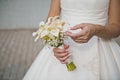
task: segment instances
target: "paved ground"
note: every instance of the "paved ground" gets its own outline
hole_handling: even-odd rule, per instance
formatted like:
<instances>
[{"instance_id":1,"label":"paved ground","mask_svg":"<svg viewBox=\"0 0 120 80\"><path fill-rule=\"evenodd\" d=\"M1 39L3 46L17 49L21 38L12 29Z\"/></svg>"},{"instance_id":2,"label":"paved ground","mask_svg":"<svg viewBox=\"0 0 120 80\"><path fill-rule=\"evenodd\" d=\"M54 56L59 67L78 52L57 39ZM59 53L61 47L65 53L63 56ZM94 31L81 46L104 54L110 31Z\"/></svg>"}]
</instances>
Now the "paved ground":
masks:
<instances>
[{"instance_id":1,"label":"paved ground","mask_svg":"<svg viewBox=\"0 0 120 80\"><path fill-rule=\"evenodd\" d=\"M34 41L34 37L32 37L32 32L36 30L0 30L0 80L22 80L23 77L25 73L37 55L43 46L42 43L42 41L39 41L35 43Z\"/></svg>"}]
</instances>

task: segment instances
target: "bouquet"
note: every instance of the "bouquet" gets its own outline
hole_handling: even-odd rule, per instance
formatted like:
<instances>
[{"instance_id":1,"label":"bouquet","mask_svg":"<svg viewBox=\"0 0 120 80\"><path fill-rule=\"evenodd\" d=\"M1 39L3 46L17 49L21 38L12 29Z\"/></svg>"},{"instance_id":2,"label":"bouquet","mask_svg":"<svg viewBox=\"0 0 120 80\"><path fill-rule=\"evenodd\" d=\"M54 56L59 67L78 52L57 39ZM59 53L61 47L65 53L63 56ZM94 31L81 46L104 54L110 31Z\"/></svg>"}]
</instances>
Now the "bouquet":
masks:
<instances>
[{"instance_id":1,"label":"bouquet","mask_svg":"<svg viewBox=\"0 0 120 80\"><path fill-rule=\"evenodd\" d=\"M46 23L42 21L41 23L40 21L39 28L36 32L33 32L33 36L34 36L38 35L37 36L35 39L36 42L38 39L43 39L44 40L44 44L47 45L52 46L50 47L55 47L62 48L64 40L66 37L64 34L64 31L63 27L65 24L65 22L59 19L59 16L54 16L56 17L52 17L48 18L48 21ZM68 64L66 64L68 71L72 71L76 69L76 67L72 60L69 59Z\"/></svg>"}]
</instances>

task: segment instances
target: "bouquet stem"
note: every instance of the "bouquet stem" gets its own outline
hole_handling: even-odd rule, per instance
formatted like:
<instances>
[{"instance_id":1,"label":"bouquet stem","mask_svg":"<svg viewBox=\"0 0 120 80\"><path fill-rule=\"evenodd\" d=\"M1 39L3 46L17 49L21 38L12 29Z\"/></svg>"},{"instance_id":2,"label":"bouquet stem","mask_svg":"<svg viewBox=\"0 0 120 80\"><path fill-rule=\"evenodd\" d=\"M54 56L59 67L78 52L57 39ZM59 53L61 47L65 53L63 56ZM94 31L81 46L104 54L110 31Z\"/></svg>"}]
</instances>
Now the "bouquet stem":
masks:
<instances>
[{"instance_id":1,"label":"bouquet stem","mask_svg":"<svg viewBox=\"0 0 120 80\"><path fill-rule=\"evenodd\" d=\"M66 66L69 72L70 71L74 71L76 69L76 65L74 63L72 59L72 55L71 55L68 60L68 64L67 62ZM58 47L61 49L63 49L65 47L62 45Z\"/></svg>"},{"instance_id":2,"label":"bouquet stem","mask_svg":"<svg viewBox=\"0 0 120 80\"><path fill-rule=\"evenodd\" d=\"M74 71L76 68L75 64L73 62L73 61L69 63L67 64L66 64L68 71Z\"/></svg>"}]
</instances>

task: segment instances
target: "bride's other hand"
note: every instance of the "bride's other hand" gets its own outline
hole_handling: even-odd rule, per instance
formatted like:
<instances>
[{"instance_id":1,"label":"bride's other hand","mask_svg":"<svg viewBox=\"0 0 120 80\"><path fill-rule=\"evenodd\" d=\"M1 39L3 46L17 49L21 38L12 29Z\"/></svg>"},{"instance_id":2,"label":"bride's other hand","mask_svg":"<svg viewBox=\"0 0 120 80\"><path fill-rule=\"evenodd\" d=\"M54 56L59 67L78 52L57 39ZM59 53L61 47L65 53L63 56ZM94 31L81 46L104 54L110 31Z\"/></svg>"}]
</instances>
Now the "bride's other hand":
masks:
<instances>
[{"instance_id":1,"label":"bride's other hand","mask_svg":"<svg viewBox=\"0 0 120 80\"><path fill-rule=\"evenodd\" d=\"M68 59L70 55L69 56L69 51L66 50L69 48L69 45L64 45L64 48L63 49L57 48L55 48L53 49L54 55L62 64L67 64L67 59Z\"/></svg>"},{"instance_id":2,"label":"bride's other hand","mask_svg":"<svg viewBox=\"0 0 120 80\"><path fill-rule=\"evenodd\" d=\"M66 35L71 37L75 42L80 43L86 43L87 42L91 39L92 35L93 37L96 31L95 28L96 25L88 23L83 23L78 25L77 25L71 28L71 30L74 30L81 29L81 31L76 33L73 33L69 31L66 32Z\"/></svg>"}]
</instances>

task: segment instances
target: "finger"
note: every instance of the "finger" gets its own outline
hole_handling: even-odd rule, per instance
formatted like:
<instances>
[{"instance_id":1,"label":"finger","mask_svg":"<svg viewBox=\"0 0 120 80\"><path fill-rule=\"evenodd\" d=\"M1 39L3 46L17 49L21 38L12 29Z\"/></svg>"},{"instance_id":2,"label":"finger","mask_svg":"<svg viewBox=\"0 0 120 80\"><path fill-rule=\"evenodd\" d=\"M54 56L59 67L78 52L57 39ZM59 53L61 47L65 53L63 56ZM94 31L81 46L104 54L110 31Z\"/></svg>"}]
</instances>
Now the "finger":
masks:
<instances>
[{"instance_id":1,"label":"finger","mask_svg":"<svg viewBox=\"0 0 120 80\"><path fill-rule=\"evenodd\" d=\"M80 43L87 43L89 41L87 40L75 40L75 42Z\"/></svg>"},{"instance_id":2,"label":"finger","mask_svg":"<svg viewBox=\"0 0 120 80\"><path fill-rule=\"evenodd\" d=\"M60 62L63 64L67 64L69 62L64 61Z\"/></svg>"},{"instance_id":3,"label":"finger","mask_svg":"<svg viewBox=\"0 0 120 80\"><path fill-rule=\"evenodd\" d=\"M54 48L53 51L56 53L64 53L65 51L64 47L63 49L58 48Z\"/></svg>"},{"instance_id":4,"label":"finger","mask_svg":"<svg viewBox=\"0 0 120 80\"><path fill-rule=\"evenodd\" d=\"M69 48L69 45L64 44L64 48L67 49Z\"/></svg>"},{"instance_id":5,"label":"finger","mask_svg":"<svg viewBox=\"0 0 120 80\"><path fill-rule=\"evenodd\" d=\"M84 29L80 31L82 32L79 33L79 35L83 35L82 36L87 34L88 32L88 31Z\"/></svg>"},{"instance_id":6,"label":"finger","mask_svg":"<svg viewBox=\"0 0 120 80\"><path fill-rule=\"evenodd\" d=\"M89 40L89 37L87 36L82 36L80 37L79 37L75 40Z\"/></svg>"},{"instance_id":7,"label":"finger","mask_svg":"<svg viewBox=\"0 0 120 80\"><path fill-rule=\"evenodd\" d=\"M87 34L87 31L81 30L83 31L81 31L78 33L72 33L67 31L66 34L68 36L69 36L74 39L84 36Z\"/></svg>"},{"instance_id":8,"label":"finger","mask_svg":"<svg viewBox=\"0 0 120 80\"><path fill-rule=\"evenodd\" d=\"M65 53L55 53L54 55L59 58L62 58L68 55L70 53L67 52Z\"/></svg>"},{"instance_id":9,"label":"finger","mask_svg":"<svg viewBox=\"0 0 120 80\"><path fill-rule=\"evenodd\" d=\"M62 62L63 61L66 61L70 56L70 54L69 54L66 56L58 59Z\"/></svg>"},{"instance_id":10,"label":"finger","mask_svg":"<svg viewBox=\"0 0 120 80\"><path fill-rule=\"evenodd\" d=\"M85 28L85 23L84 23L77 25L70 28L71 30L82 29L84 26Z\"/></svg>"},{"instance_id":11,"label":"finger","mask_svg":"<svg viewBox=\"0 0 120 80\"><path fill-rule=\"evenodd\" d=\"M72 33L68 31L66 31L66 35L72 37L72 38L76 38L80 36L79 33Z\"/></svg>"}]
</instances>

